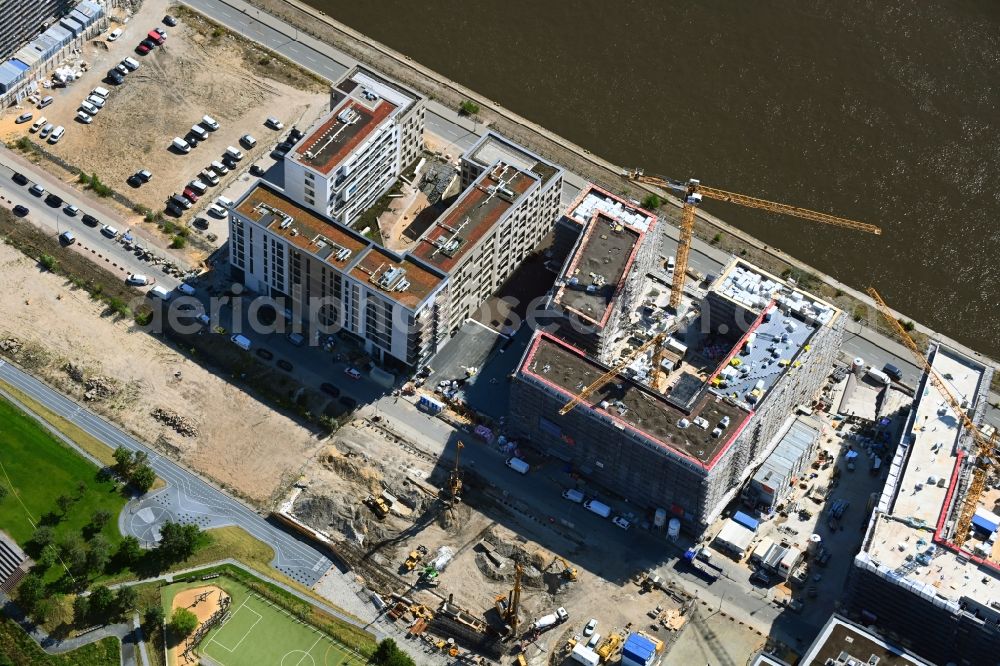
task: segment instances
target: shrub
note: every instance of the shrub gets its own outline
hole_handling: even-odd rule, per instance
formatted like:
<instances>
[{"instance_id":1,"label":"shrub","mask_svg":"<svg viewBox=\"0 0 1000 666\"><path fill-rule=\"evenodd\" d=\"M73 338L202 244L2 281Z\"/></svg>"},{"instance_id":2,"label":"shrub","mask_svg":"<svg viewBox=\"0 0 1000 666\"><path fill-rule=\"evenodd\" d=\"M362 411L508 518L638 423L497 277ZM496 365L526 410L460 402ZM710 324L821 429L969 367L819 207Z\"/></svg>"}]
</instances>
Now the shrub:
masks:
<instances>
[{"instance_id":1,"label":"shrub","mask_svg":"<svg viewBox=\"0 0 1000 666\"><path fill-rule=\"evenodd\" d=\"M647 209L654 210L660 207L663 202L661 198L654 194L648 194L642 201L642 206Z\"/></svg>"},{"instance_id":2,"label":"shrub","mask_svg":"<svg viewBox=\"0 0 1000 666\"><path fill-rule=\"evenodd\" d=\"M22 136L14 143L18 150L26 151L31 148L31 143L30 139L26 136Z\"/></svg>"},{"instance_id":3,"label":"shrub","mask_svg":"<svg viewBox=\"0 0 1000 666\"><path fill-rule=\"evenodd\" d=\"M147 312L136 312L133 317L136 324L140 326L147 326L151 321L153 317L152 310Z\"/></svg>"},{"instance_id":4,"label":"shrub","mask_svg":"<svg viewBox=\"0 0 1000 666\"><path fill-rule=\"evenodd\" d=\"M711 244L716 245L720 243L722 239L722 237L721 233L716 233L711 240Z\"/></svg>"},{"instance_id":5,"label":"shrub","mask_svg":"<svg viewBox=\"0 0 1000 666\"><path fill-rule=\"evenodd\" d=\"M907 320L900 323L905 331L910 332L914 331L916 327L915 323L911 320Z\"/></svg>"},{"instance_id":6,"label":"shrub","mask_svg":"<svg viewBox=\"0 0 1000 666\"><path fill-rule=\"evenodd\" d=\"M191 634L197 626L198 622L197 616L186 608L178 608L173 611L169 627L171 631L177 636L183 638Z\"/></svg>"},{"instance_id":7,"label":"shrub","mask_svg":"<svg viewBox=\"0 0 1000 666\"><path fill-rule=\"evenodd\" d=\"M271 57L265 56L258 61L260 65L265 66L269 65L271 61Z\"/></svg>"},{"instance_id":8,"label":"shrub","mask_svg":"<svg viewBox=\"0 0 1000 666\"><path fill-rule=\"evenodd\" d=\"M475 116L480 112L480 108L478 104L472 101L466 100L459 105L459 114L465 116Z\"/></svg>"},{"instance_id":9,"label":"shrub","mask_svg":"<svg viewBox=\"0 0 1000 666\"><path fill-rule=\"evenodd\" d=\"M218 38L224 35L224 31L220 28L216 28L212 30L211 36L214 38Z\"/></svg>"},{"instance_id":10,"label":"shrub","mask_svg":"<svg viewBox=\"0 0 1000 666\"><path fill-rule=\"evenodd\" d=\"M54 272L58 262L55 258L50 255L46 254L42 254L39 258L39 262L47 271Z\"/></svg>"},{"instance_id":11,"label":"shrub","mask_svg":"<svg viewBox=\"0 0 1000 666\"><path fill-rule=\"evenodd\" d=\"M181 235L175 235L171 242L170 247L176 249L181 249L185 247L187 242L185 237Z\"/></svg>"}]
</instances>

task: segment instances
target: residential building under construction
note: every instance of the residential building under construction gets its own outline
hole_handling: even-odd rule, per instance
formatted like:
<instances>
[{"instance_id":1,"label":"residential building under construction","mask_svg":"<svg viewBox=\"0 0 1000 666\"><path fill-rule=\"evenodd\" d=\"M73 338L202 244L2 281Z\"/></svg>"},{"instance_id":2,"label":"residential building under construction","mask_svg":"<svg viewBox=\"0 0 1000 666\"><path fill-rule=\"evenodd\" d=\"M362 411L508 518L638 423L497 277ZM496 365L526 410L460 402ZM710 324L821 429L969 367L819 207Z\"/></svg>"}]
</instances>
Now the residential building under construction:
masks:
<instances>
[{"instance_id":1,"label":"residential building under construction","mask_svg":"<svg viewBox=\"0 0 1000 666\"><path fill-rule=\"evenodd\" d=\"M925 372L916 391L916 399L902 435L849 578L847 613L867 626L875 626L890 639L912 649L938 664L994 664L1000 651L1000 547L998 543L1000 491L992 461L976 454L972 435L953 405L957 404L981 429L992 375L990 366L934 343L927 354L931 367L954 400L947 398ZM971 490L974 469L981 464L987 467L987 482L982 490ZM958 534L963 513L970 524L967 534Z\"/></svg>"},{"instance_id":2,"label":"residential building under construction","mask_svg":"<svg viewBox=\"0 0 1000 666\"><path fill-rule=\"evenodd\" d=\"M586 348L559 327L554 334L537 331L513 377L511 427L537 447L572 464L582 476L646 509L663 508L695 532L711 523L780 440L789 414L798 408L808 408L831 369L842 340L845 316L836 307L739 259L733 259L697 304L687 303L680 314L665 310L663 289L645 288L636 306L623 315L617 330L602 333L615 343ZM576 395L623 360L629 361L614 377L562 416L559 411ZM582 241L567 265L578 264L591 245ZM661 335L667 340L641 353L651 338ZM588 224L604 224L597 214ZM569 302L556 296L556 306Z\"/></svg>"}]
</instances>

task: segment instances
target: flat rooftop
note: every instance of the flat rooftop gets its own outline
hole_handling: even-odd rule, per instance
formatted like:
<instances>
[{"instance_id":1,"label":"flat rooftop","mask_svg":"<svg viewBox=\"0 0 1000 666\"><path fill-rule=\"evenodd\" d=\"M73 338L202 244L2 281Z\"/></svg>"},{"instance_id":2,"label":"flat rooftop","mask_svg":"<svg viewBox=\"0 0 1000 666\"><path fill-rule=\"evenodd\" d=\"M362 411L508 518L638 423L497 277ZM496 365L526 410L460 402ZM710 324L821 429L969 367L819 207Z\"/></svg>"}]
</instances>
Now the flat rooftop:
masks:
<instances>
[{"instance_id":1,"label":"flat rooftop","mask_svg":"<svg viewBox=\"0 0 1000 666\"><path fill-rule=\"evenodd\" d=\"M485 169L499 162L510 165L520 170L533 172L541 177L541 182L545 183L560 171L559 167L543 159L520 146L491 131L487 133L464 154L462 158L474 161Z\"/></svg>"},{"instance_id":2,"label":"flat rooftop","mask_svg":"<svg viewBox=\"0 0 1000 666\"><path fill-rule=\"evenodd\" d=\"M350 275L360 281L365 282L385 296L413 309L432 293L444 281L442 277L406 257L401 259L373 245L361 254L351 267Z\"/></svg>"},{"instance_id":3,"label":"flat rooftop","mask_svg":"<svg viewBox=\"0 0 1000 666\"><path fill-rule=\"evenodd\" d=\"M855 561L861 566L875 567L890 580L905 581L914 592L933 596L955 604L965 595L985 605L1000 600L1000 577L995 565L981 566L989 560L968 553L958 554L939 539L954 492L959 463L964 455L961 423L947 401L925 377L918 388L908 427L889 468L887 481L868 529L868 535ZM969 414L974 413L988 386L989 374L984 365L939 345L932 352L931 365L959 401L967 401ZM954 498L954 506L960 506L965 498ZM971 548L975 542L971 537L964 547Z\"/></svg>"},{"instance_id":4,"label":"flat rooftop","mask_svg":"<svg viewBox=\"0 0 1000 666\"><path fill-rule=\"evenodd\" d=\"M608 383L575 409L599 410L609 415L622 429L627 428L709 469L744 427L753 413L705 390L695 399L692 411L688 414L673 406L660 396L620 374L617 380ZM530 346L519 372L537 379L563 393L567 400L606 372L607 368L588 358L580 351L544 333L538 333ZM693 420L702 416L708 423L708 429L691 424L683 429L678 423L683 419ZM730 420L721 437L712 437L711 432L726 416Z\"/></svg>"},{"instance_id":5,"label":"flat rooftop","mask_svg":"<svg viewBox=\"0 0 1000 666\"><path fill-rule=\"evenodd\" d=\"M891 645L881 637L834 614L827 622L800 662L800 666L826 666L830 660L837 666L844 666L853 663L859 666L870 664L873 656L878 658L878 666L933 666L929 663L904 649Z\"/></svg>"},{"instance_id":6,"label":"flat rooftop","mask_svg":"<svg viewBox=\"0 0 1000 666\"><path fill-rule=\"evenodd\" d=\"M463 192L455 203L426 231L410 254L445 272L449 271L459 264L464 255L471 250L538 181L536 177L507 164L499 163L489 171L483 173L479 180Z\"/></svg>"},{"instance_id":7,"label":"flat rooftop","mask_svg":"<svg viewBox=\"0 0 1000 666\"><path fill-rule=\"evenodd\" d=\"M412 309L433 292L444 278L421 264L406 257L401 258L379 248L366 239L308 209L303 208L263 181L258 181L235 206L237 212L298 248L370 285L388 298Z\"/></svg>"},{"instance_id":8,"label":"flat rooftop","mask_svg":"<svg viewBox=\"0 0 1000 666\"><path fill-rule=\"evenodd\" d=\"M733 258L713 284L712 291L754 312L761 312L773 301L777 301L788 309L801 315L804 319L813 320L820 324L828 324L841 314L840 310L819 298L792 285L784 280L738 258Z\"/></svg>"},{"instance_id":9,"label":"flat rooftop","mask_svg":"<svg viewBox=\"0 0 1000 666\"><path fill-rule=\"evenodd\" d=\"M564 283L557 291L553 302L602 328L612 312L614 301L620 291L643 238L642 232L622 224L598 210L588 225L571 258L563 276Z\"/></svg>"},{"instance_id":10,"label":"flat rooftop","mask_svg":"<svg viewBox=\"0 0 1000 666\"><path fill-rule=\"evenodd\" d=\"M629 226L638 231L645 233L651 230L655 226L657 219L656 215L644 209L593 184L589 184L579 194L567 211L567 216L582 225L587 223L598 212Z\"/></svg>"},{"instance_id":11,"label":"flat rooftop","mask_svg":"<svg viewBox=\"0 0 1000 666\"><path fill-rule=\"evenodd\" d=\"M290 156L296 161L321 173L328 176L390 116L397 106L385 99L376 96L374 100L348 98L342 104L320 120L318 126L314 126L298 144Z\"/></svg>"}]
</instances>

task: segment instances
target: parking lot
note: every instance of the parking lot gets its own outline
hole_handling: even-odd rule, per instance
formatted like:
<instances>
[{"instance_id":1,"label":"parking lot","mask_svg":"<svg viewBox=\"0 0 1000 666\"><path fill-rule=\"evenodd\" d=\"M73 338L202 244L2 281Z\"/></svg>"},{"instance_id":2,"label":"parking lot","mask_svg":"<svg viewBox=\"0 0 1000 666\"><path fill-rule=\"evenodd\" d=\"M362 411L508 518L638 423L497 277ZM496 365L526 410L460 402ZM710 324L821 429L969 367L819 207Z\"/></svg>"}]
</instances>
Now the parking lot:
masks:
<instances>
[{"instance_id":1,"label":"parking lot","mask_svg":"<svg viewBox=\"0 0 1000 666\"><path fill-rule=\"evenodd\" d=\"M26 135L80 171L97 175L101 182L153 211L163 211L169 195L182 192L187 184L214 161L220 163L228 146L238 148L245 156L231 172L220 176L220 185L209 185L205 202L210 200L259 156L267 153L279 138L279 132L264 126L266 117L275 116L287 126L308 123L326 107L326 85L301 73L186 11L161 0L151 0L126 25L111 24L124 32L112 42L107 41L108 32L85 46L83 56L88 71L64 88L43 91L55 101L43 110L23 108L66 130L55 145L28 133L31 123L13 124L17 114L8 114L0 124L0 131L8 141ZM206 114L219 122L216 130L205 128L205 139L185 154L170 148L174 137L186 137ZM97 85L111 91L89 125L76 119L81 103ZM144 55L137 53L136 45L155 27L167 33L163 43ZM106 74L128 56L138 63L137 69L127 71L120 86L109 82ZM148 183L127 183L130 176L145 168L153 175ZM168 11L179 18L177 27L166 27L161 20ZM253 148L239 140L248 133L258 141ZM186 220L202 207L201 202L185 214Z\"/></svg>"}]
</instances>

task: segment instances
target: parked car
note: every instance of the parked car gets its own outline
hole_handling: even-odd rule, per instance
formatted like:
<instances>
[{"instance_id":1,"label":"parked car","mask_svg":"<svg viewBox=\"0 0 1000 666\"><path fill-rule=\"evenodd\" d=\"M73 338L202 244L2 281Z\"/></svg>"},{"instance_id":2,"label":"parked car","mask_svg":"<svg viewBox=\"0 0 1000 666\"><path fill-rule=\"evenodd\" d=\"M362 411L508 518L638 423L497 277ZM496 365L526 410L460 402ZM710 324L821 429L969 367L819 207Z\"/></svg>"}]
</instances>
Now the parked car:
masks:
<instances>
[{"instance_id":1,"label":"parked car","mask_svg":"<svg viewBox=\"0 0 1000 666\"><path fill-rule=\"evenodd\" d=\"M11 177L12 181L19 185L25 185L29 182L26 176L18 172L14 172Z\"/></svg>"},{"instance_id":2,"label":"parked car","mask_svg":"<svg viewBox=\"0 0 1000 666\"><path fill-rule=\"evenodd\" d=\"M321 391L334 398L339 397L341 391L337 387L329 383L322 383L320 387Z\"/></svg>"},{"instance_id":3,"label":"parked car","mask_svg":"<svg viewBox=\"0 0 1000 666\"><path fill-rule=\"evenodd\" d=\"M79 212L78 206L72 204L68 204L62 209L66 214L74 218Z\"/></svg>"},{"instance_id":4,"label":"parked car","mask_svg":"<svg viewBox=\"0 0 1000 666\"><path fill-rule=\"evenodd\" d=\"M261 358L265 360L269 360L273 359L273 354L271 351L264 348L257 348L256 354Z\"/></svg>"},{"instance_id":5,"label":"parked car","mask_svg":"<svg viewBox=\"0 0 1000 666\"><path fill-rule=\"evenodd\" d=\"M356 380L360 380L362 376L361 372L357 369L349 366L344 371L345 375L352 379Z\"/></svg>"},{"instance_id":6,"label":"parked car","mask_svg":"<svg viewBox=\"0 0 1000 666\"><path fill-rule=\"evenodd\" d=\"M57 126L51 131L53 132L49 135L48 142L51 144L59 143L58 142L63 136L65 131L62 126Z\"/></svg>"},{"instance_id":7,"label":"parked car","mask_svg":"<svg viewBox=\"0 0 1000 666\"><path fill-rule=\"evenodd\" d=\"M18 116L15 120L15 124L23 124L33 119L33 113L27 112L29 113L24 113Z\"/></svg>"},{"instance_id":8,"label":"parked car","mask_svg":"<svg viewBox=\"0 0 1000 666\"><path fill-rule=\"evenodd\" d=\"M97 95L89 95L85 101L89 103L98 109L102 109L105 104L105 100Z\"/></svg>"},{"instance_id":9,"label":"parked car","mask_svg":"<svg viewBox=\"0 0 1000 666\"><path fill-rule=\"evenodd\" d=\"M276 362L278 367L290 373L293 369L293 365L285 359L281 359Z\"/></svg>"},{"instance_id":10,"label":"parked car","mask_svg":"<svg viewBox=\"0 0 1000 666\"><path fill-rule=\"evenodd\" d=\"M205 218L200 216L195 218L192 222L193 226L199 229L207 229L209 225L209 221Z\"/></svg>"},{"instance_id":11,"label":"parked car","mask_svg":"<svg viewBox=\"0 0 1000 666\"><path fill-rule=\"evenodd\" d=\"M53 193L49 193L45 200L46 204L53 208L57 208L62 206L63 202L60 197Z\"/></svg>"},{"instance_id":12,"label":"parked car","mask_svg":"<svg viewBox=\"0 0 1000 666\"><path fill-rule=\"evenodd\" d=\"M86 101L82 101L79 108L91 115L95 115L100 111L97 107Z\"/></svg>"},{"instance_id":13,"label":"parked car","mask_svg":"<svg viewBox=\"0 0 1000 666\"><path fill-rule=\"evenodd\" d=\"M68 230L63 232L59 235L59 239L61 243L68 246L74 244L76 241L75 235L70 231Z\"/></svg>"},{"instance_id":14,"label":"parked car","mask_svg":"<svg viewBox=\"0 0 1000 666\"><path fill-rule=\"evenodd\" d=\"M264 125L269 128L278 131L282 130L284 126L282 122L278 119L274 117L268 117L265 121Z\"/></svg>"},{"instance_id":15,"label":"parked car","mask_svg":"<svg viewBox=\"0 0 1000 666\"><path fill-rule=\"evenodd\" d=\"M93 121L93 117L85 112L81 110L76 113L75 120L84 124L91 124Z\"/></svg>"},{"instance_id":16,"label":"parked car","mask_svg":"<svg viewBox=\"0 0 1000 666\"><path fill-rule=\"evenodd\" d=\"M162 28L160 27L156 27L155 29L154 27L154 32L159 35L162 39L166 39L167 35L166 31Z\"/></svg>"},{"instance_id":17,"label":"parked car","mask_svg":"<svg viewBox=\"0 0 1000 666\"><path fill-rule=\"evenodd\" d=\"M121 85L124 81L124 76L119 72L115 69L113 69L108 71L106 78L107 81L115 85Z\"/></svg>"},{"instance_id":18,"label":"parked car","mask_svg":"<svg viewBox=\"0 0 1000 666\"><path fill-rule=\"evenodd\" d=\"M47 120L43 115L36 120L28 130L33 133L38 131L41 128L47 123Z\"/></svg>"},{"instance_id":19,"label":"parked car","mask_svg":"<svg viewBox=\"0 0 1000 666\"><path fill-rule=\"evenodd\" d=\"M256 139L250 134L244 134L240 139L241 143L248 148L253 148L257 143Z\"/></svg>"},{"instance_id":20,"label":"parked car","mask_svg":"<svg viewBox=\"0 0 1000 666\"><path fill-rule=\"evenodd\" d=\"M615 525L623 529L624 530L628 530L630 527L630 521L621 516L615 516L612 521Z\"/></svg>"},{"instance_id":21,"label":"parked car","mask_svg":"<svg viewBox=\"0 0 1000 666\"><path fill-rule=\"evenodd\" d=\"M113 70L123 77L130 73L131 70L122 63L117 64Z\"/></svg>"},{"instance_id":22,"label":"parked car","mask_svg":"<svg viewBox=\"0 0 1000 666\"><path fill-rule=\"evenodd\" d=\"M126 284L133 286L144 286L155 283L155 279L146 276L141 274L129 274L126 279Z\"/></svg>"},{"instance_id":23,"label":"parked car","mask_svg":"<svg viewBox=\"0 0 1000 666\"><path fill-rule=\"evenodd\" d=\"M89 214L84 214L82 217L82 221L89 226L95 227L99 224L99 220L95 217Z\"/></svg>"},{"instance_id":24,"label":"parked car","mask_svg":"<svg viewBox=\"0 0 1000 666\"><path fill-rule=\"evenodd\" d=\"M29 192L33 195L37 197L42 197L46 192L45 188L39 184L35 183L29 188Z\"/></svg>"},{"instance_id":25,"label":"parked car","mask_svg":"<svg viewBox=\"0 0 1000 666\"><path fill-rule=\"evenodd\" d=\"M39 137L44 139L54 130L55 126L51 123L47 123L41 130L39 133Z\"/></svg>"},{"instance_id":26,"label":"parked car","mask_svg":"<svg viewBox=\"0 0 1000 666\"><path fill-rule=\"evenodd\" d=\"M119 232L116 228L109 225L104 225L101 229L102 234L109 238L116 238Z\"/></svg>"},{"instance_id":27,"label":"parked car","mask_svg":"<svg viewBox=\"0 0 1000 666\"><path fill-rule=\"evenodd\" d=\"M762 585L766 585L770 584L770 577L767 573L760 569L759 569L750 576L750 582L754 583L754 582L758 583Z\"/></svg>"},{"instance_id":28,"label":"parked car","mask_svg":"<svg viewBox=\"0 0 1000 666\"><path fill-rule=\"evenodd\" d=\"M177 21L174 17L170 15L165 15L162 22L169 27L174 27L177 25Z\"/></svg>"},{"instance_id":29,"label":"parked car","mask_svg":"<svg viewBox=\"0 0 1000 666\"><path fill-rule=\"evenodd\" d=\"M596 628L598 622L595 618L591 618L584 627L583 632L583 636L589 636L593 634Z\"/></svg>"},{"instance_id":30,"label":"parked car","mask_svg":"<svg viewBox=\"0 0 1000 666\"><path fill-rule=\"evenodd\" d=\"M221 206L217 204L212 204L207 210L208 213L216 217L221 219L226 217L226 209Z\"/></svg>"},{"instance_id":31,"label":"parked car","mask_svg":"<svg viewBox=\"0 0 1000 666\"><path fill-rule=\"evenodd\" d=\"M117 28L108 34L107 41L111 42L115 41L123 34L124 30L122 28Z\"/></svg>"},{"instance_id":32,"label":"parked car","mask_svg":"<svg viewBox=\"0 0 1000 666\"><path fill-rule=\"evenodd\" d=\"M26 206L18 204L14 206L13 211L15 215L22 217L26 216L30 211Z\"/></svg>"},{"instance_id":33,"label":"parked car","mask_svg":"<svg viewBox=\"0 0 1000 666\"><path fill-rule=\"evenodd\" d=\"M148 40L145 40L136 46L135 51L141 55L145 55L149 53L152 49L152 42L148 42Z\"/></svg>"},{"instance_id":34,"label":"parked car","mask_svg":"<svg viewBox=\"0 0 1000 666\"><path fill-rule=\"evenodd\" d=\"M265 175L265 170L256 164L255 164L250 167L249 171L251 175L261 177Z\"/></svg>"},{"instance_id":35,"label":"parked car","mask_svg":"<svg viewBox=\"0 0 1000 666\"><path fill-rule=\"evenodd\" d=\"M196 203L201 196L196 192L189 186L186 186L183 191L183 196L187 197L192 203Z\"/></svg>"},{"instance_id":36,"label":"parked car","mask_svg":"<svg viewBox=\"0 0 1000 666\"><path fill-rule=\"evenodd\" d=\"M140 67L140 63L134 59L130 57L125 57L121 62L122 65L126 67L130 71L137 71Z\"/></svg>"}]
</instances>

